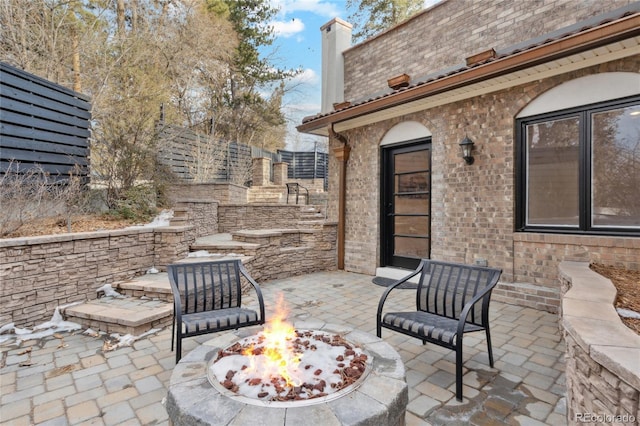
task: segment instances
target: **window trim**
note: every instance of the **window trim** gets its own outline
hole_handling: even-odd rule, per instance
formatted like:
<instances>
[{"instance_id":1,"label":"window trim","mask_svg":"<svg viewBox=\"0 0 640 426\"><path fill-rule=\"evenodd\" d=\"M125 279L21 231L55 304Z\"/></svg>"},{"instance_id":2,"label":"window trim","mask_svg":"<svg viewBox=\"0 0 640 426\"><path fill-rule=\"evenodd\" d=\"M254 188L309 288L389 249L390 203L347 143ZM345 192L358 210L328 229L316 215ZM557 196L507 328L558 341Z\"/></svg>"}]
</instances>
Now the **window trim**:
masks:
<instances>
[{"instance_id":1,"label":"window trim","mask_svg":"<svg viewBox=\"0 0 640 426\"><path fill-rule=\"evenodd\" d=\"M635 95L628 97L530 116L517 118L515 122L516 159L515 164L516 189L515 206L516 210L515 219L515 232L559 233L564 234L640 236L640 225L634 228L624 227L605 227L592 225L592 201L593 189L591 185L592 163L592 114L633 105L640 105L640 96ZM578 188L579 215L578 226L570 225L527 225L528 178L526 132L525 126L578 116L579 121Z\"/></svg>"}]
</instances>

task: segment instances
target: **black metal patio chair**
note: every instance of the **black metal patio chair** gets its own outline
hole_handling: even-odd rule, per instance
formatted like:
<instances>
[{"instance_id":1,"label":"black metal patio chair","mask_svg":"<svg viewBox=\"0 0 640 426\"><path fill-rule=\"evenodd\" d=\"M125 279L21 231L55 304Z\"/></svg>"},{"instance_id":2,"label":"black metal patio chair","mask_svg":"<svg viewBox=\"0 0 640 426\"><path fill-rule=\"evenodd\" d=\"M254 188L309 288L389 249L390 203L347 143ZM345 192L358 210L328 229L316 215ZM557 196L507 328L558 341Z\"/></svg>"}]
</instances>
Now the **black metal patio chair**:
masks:
<instances>
[{"instance_id":1,"label":"black metal patio chair","mask_svg":"<svg viewBox=\"0 0 640 426\"><path fill-rule=\"evenodd\" d=\"M265 320L265 311L262 293L259 286L246 270L239 259L190 263L179 263L168 265L168 274L174 300L174 315L172 331L172 352L176 341L176 365L182 357L182 338L263 324ZM259 306L259 312L242 307L242 299L241 277L246 278L256 292Z\"/></svg>"},{"instance_id":2,"label":"black metal patio chair","mask_svg":"<svg viewBox=\"0 0 640 426\"><path fill-rule=\"evenodd\" d=\"M494 367L489 325L489 304L492 290L503 272L499 269L423 259L416 270L412 273L389 286L380 299L377 312L377 335L381 338L381 329L386 328L422 340L423 344L429 342L454 350L456 354L456 399L462 402L463 333L485 330L488 349L489 364ZM415 311L399 312L388 312L383 315L384 304L390 292L418 274L420 275L416 296L416 307Z\"/></svg>"},{"instance_id":3,"label":"black metal patio chair","mask_svg":"<svg viewBox=\"0 0 640 426\"><path fill-rule=\"evenodd\" d=\"M309 204L309 193L308 189L301 185L297 183L286 183L287 191L287 205L289 202L289 195L295 195L296 204L298 204L299 198L303 198L305 200L305 204Z\"/></svg>"}]
</instances>

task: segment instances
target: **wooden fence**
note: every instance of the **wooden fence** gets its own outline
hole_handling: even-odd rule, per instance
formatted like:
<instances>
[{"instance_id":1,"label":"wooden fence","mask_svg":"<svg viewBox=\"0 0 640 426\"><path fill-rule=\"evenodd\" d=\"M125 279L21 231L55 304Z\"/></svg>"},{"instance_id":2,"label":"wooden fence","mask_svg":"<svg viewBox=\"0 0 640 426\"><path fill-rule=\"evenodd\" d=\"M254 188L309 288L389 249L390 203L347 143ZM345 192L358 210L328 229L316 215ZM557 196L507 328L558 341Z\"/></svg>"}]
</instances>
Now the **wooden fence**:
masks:
<instances>
[{"instance_id":1,"label":"wooden fence","mask_svg":"<svg viewBox=\"0 0 640 426\"><path fill-rule=\"evenodd\" d=\"M55 179L63 179L79 165L78 173L85 178L88 174L90 108L90 98L4 63L0 62L0 174L5 174L10 167L21 172L38 167Z\"/></svg>"}]
</instances>

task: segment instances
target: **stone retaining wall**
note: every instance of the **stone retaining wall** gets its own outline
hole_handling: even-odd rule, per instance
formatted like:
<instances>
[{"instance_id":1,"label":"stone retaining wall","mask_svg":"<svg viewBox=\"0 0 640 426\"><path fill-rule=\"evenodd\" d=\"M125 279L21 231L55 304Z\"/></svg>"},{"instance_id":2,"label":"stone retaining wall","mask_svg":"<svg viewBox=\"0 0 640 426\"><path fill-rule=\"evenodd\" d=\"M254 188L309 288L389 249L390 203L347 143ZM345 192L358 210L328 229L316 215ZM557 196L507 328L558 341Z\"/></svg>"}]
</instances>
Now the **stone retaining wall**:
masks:
<instances>
[{"instance_id":1,"label":"stone retaining wall","mask_svg":"<svg viewBox=\"0 0 640 426\"><path fill-rule=\"evenodd\" d=\"M20 327L30 326L49 320L56 306L96 298L96 289L105 284L127 279L143 274L153 266L163 270L167 264L186 256L195 237L192 227L176 227L144 228L67 234L50 236L4 239L0 240L0 325L13 322Z\"/></svg>"},{"instance_id":2,"label":"stone retaining wall","mask_svg":"<svg viewBox=\"0 0 640 426\"><path fill-rule=\"evenodd\" d=\"M247 229L279 229L277 228L289 229L295 226L298 221L303 220L303 214L305 209L309 209L310 213L314 211L315 207L291 204L228 204L218 206L218 214L219 218L218 227L220 233L227 233Z\"/></svg>"},{"instance_id":3,"label":"stone retaining wall","mask_svg":"<svg viewBox=\"0 0 640 426\"><path fill-rule=\"evenodd\" d=\"M247 188L243 186L231 183L190 183L188 184L172 184L167 192L172 201L184 199L201 200L209 200L213 199L226 204L247 203Z\"/></svg>"},{"instance_id":4,"label":"stone retaining wall","mask_svg":"<svg viewBox=\"0 0 640 426\"><path fill-rule=\"evenodd\" d=\"M195 199L181 199L175 201L175 209L184 209L184 215L180 219L186 221L180 224L193 224L196 237L211 235L218 233L218 210L219 204L217 200Z\"/></svg>"},{"instance_id":5,"label":"stone retaining wall","mask_svg":"<svg viewBox=\"0 0 640 426\"><path fill-rule=\"evenodd\" d=\"M322 271L337 270L336 240L337 230L337 223L333 222L324 224L316 229L298 229L239 231L233 233L233 240L261 245L256 249L255 255L247 266L253 278L259 282Z\"/></svg>"},{"instance_id":6,"label":"stone retaining wall","mask_svg":"<svg viewBox=\"0 0 640 426\"><path fill-rule=\"evenodd\" d=\"M638 425L640 416L639 402L640 398L640 337L623 324L614 308L616 293L615 287L609 280L589 269L589 263L561 262L559 268L562 291L561 325L566 346L567 420L570 426L585 423Z\"/></svg>"}]
</instances>

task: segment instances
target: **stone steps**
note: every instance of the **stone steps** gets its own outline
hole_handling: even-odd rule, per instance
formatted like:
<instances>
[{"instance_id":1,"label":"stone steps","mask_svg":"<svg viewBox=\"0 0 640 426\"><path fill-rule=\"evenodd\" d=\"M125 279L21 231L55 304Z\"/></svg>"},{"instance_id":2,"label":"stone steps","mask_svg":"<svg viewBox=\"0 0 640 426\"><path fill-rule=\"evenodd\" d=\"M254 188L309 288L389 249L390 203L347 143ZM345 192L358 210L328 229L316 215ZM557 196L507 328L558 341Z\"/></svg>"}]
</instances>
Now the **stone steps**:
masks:
<instances>
[{"instance_id":1,"label":"stone steps","mask_svg":"<svg viewBox=\"0 0 640 426\"><path fill-rule=\"evenodd\" d=\"M207 251L213 254L226 255L255 256L256 251L260 244L237 241L233 240L231 234L227 233L220 233L208 236L200 237L196 239L195 243L191 245L190 251L193 252L203 250Z\"/></svg>"},{"instance_id":2,"label":"stone steps","mask_svg":"<svg viewBox=\"0 0 640 426\"><path fill-rule=\"evenodd\" d=\"M147 274L143 276L137 277L129 281L114 283L113 286L115 290L124 295L132 297L139 297L162 300L169 303L173 303L173 298L168 278L166 273L158 273L156 274Z\"/></svg>"},{"instance_id":3,"label":"stone steps","mask_svg":"<svg viewBox=\"0 0 640 426\"><path fill-rule=\"evenodd\" d=\"M105 296L79 304L66 307L61 313L66 320L78 323L84 328L110 333L129 334L137 336L153 328L161 328L172 324L173 305L169 281L166 273L145 275L126 282L114 284L112 288L121 290L122 297Z\"/></svg>"}]
</instances>

